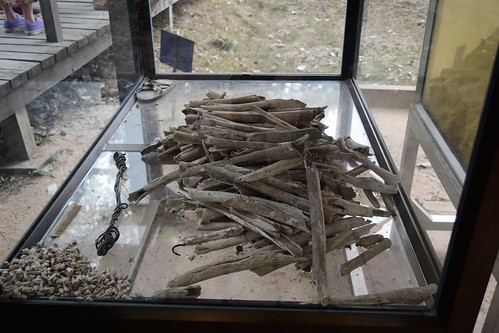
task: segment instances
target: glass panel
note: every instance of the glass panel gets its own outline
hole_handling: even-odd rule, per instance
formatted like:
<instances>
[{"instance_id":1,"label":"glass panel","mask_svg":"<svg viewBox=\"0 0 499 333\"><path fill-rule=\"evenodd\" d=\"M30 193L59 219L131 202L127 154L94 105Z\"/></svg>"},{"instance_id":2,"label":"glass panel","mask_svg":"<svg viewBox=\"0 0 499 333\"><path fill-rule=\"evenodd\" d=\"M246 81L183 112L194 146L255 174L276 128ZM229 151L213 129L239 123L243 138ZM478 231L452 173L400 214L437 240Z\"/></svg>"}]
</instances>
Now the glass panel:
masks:
<instances>
[{"instance_id":1,"label":"glass panel","mask_svg":"<svg viewBox=\"0 0 499 333\"><path fill-rule=\"evenodd\" d=\"M392 90L398 88L392 86L415 87L417 79L425 31L429 0L415 0L403 1L391 0L383 1L369 0L364 3L364 20L362 24L362 33L360 47L357 78L362 85L372 85L388 87ZM386 19L388 14L391 19Z\"/></svg>"},{"instance_id":2,"label":"glass panel","mask_svg":"<svg viewBox=\"0 0 499 333\"><path fill-rule=\"evenodd\" d=\"M0 233L0 259L5 259L32 224L64 187L65 182L103 133L119 109L121 101L134 89L134 85L141 75L138 57L136 19L133 6L129 7L126 1L113 1L106 10L95 9L92 1L59 1L54 9L58 11L61 23L63 40L59 43L46 42L46 30L34 36L27 36L22 31L14 33L2 33L1 60L4 68L0 72L0 99L3 105L0 117ZM41 8L45 3L34 2L33 13L42 19ZM0 24L4 24L6 9L0 13ZM13 5L13 9L21 11L20 5ZM12 68L16 73L13 77Z\"/></svg>"},{"instance_id":3,"label":"glass panel","mask_svg":"<svg viewBox=\"0 0 499 333\"><path fill-rule=\"evenodd\" d=\"M493 63L495 58L499 39L499 27L497 20L499 13L499 3L495 1L482 0L476 1L460 1L446 0L438 3L428 60L428 64L423 92L423 103L449 145L465 168L468 164L489 81Z\"/></svg>"},{"instance_id":4,"label":"glass panel","mask_svg":"<svg viewBox=\"0 0 499 333\"><path fill-rule=\"evenodd\" d=\"M434 197L435 204L430 204L429 200L421 200L416 203L416 209L427 213L420 216L422 226L434 247L441 264L447 252L456 210L460 200L462 188L487 90L499 40L499 27L496 19L499 14L499 4L491 1L457 1L447 0L438 2L432 15L431 37L426 61L425 76L420 79L422 89L421 106L416 106L408 125L409 134L406 140L414 140L420 144L424 151L417 154L427 161L426 166L418 164L414 173L414 182L413 189L418 187L424 174L433 169L434 190L427 194L425 198Z\"/></svg>"},{"instance_id":5,"label":"glass panel","mask_svg":"<svg viewBox=\"0 0 499 333\"><path fill-rule=\"evenodd\" d=\"M285 302L291 306L316 305L360 305L424 311L432 307L435 286L425 270L429 258L419 258L406 227L412 220L404 205L399 207L394 203L404 200L398 191L396 174L379 166L386 162L359 101L353 97L351 81L159 80L147 82L135 91L136 104L123 106L121 116L126 116L107 143L96 149L72 180L49 213L42 217L26 244L42 239L44 246L59 249L74 241L85 269L116 273L129 280L97 293L82 291L72 295L68 290L82 282L60 278L65 285L49 291L54 296L86 298L136 298L165 301L197 297L202 300L245 301L264 301L270 304ZM238 59L237 67L222 70L240 72L339 73L345 21L345 2L265 2L238 2L239 7L247 8L244 16L229 2L198 1L174 5L182 15L171 25L188 27L182 20L204 19L219 30L194 42L200 46L202 41L218 49L215 54L197 46L203 53L194 57L196 67L203 57L213 61ZM118 77L126 80L125 93L134 92L127 77L138 78L138 39L134 16L122 3L110 2L110 16L129 13L130 31L113 39L116 56L124 55L125 59L116 59ZM243 33L247 25L271 42L266 49L256 37L259 53L235 56L235 48L250 44ZM273 104L234 112L226 109L249 106L229 99L241 97ZM229 27L233 13L239 19L234 23L242 39L237 43L225 34L233 29L216 27L219 20ZM273 50L273 60L286 56L285 67L269 64L261 50ZM223 71L212 64L199 66L199 72ZM140 97L160 92L159 99L145 100ZM214 9L195 10L194 4L209 5ZM267 22L273 23L271 33L262 28ZM59 261L75 254L58 253ZM261 153L255 160L239 161ZM116 30L124 18L116 17ZM3 291L10 292L10 286L3 285ZM162 23L158 14L154 25Z\"/></svg>"},{"instance_id":6,"label":"glass panel","mask_svg":"<svg viewBox=\"0 0 499 333\"><path fill-rule=\"evenodd\" d=\"M439 266L443 265L447 254L466 171L491 73L499 39L499 30L496 18L499 13L499 4L489 1L445 1L367 2L361 42L358 78L373 117L395 166L399 169L404 189L410 196L421 229ZM391 11L400 21L382 21L378 13ZM423 50L421 60L409 61L419 50ZM421 61L421 69L416 83L414 69ZM404 11L412 11L415 15L405 15ZM425 6L429 9L427 19L425 12ZM426 26L425 39L422 32Z\"/></svg>"},{"instance_id":7,"label":"glass panel","mask_svg":"<svg viewBox=\"0 0 499 333\"><path fill-rule=\"evenodd\" d=\"M346 0L322 1L306 1L284 0L280 1L211 0L207 1L180 1L174 4L172 12L164 11L155 16L153 20L157 73L168 73L178 70L199 73L339 73L341 68L342 51L346 4Z\"/></svg>"},{"instance_id":8,"label":"glass panel","mask_svg":"<svg viewBox=\"0 0 499 333\"><path fill-rule=\"evenodd\" d=\"M447 0L443 1L366 1L360 49L358 80L365 98L395 167L399 169L404 188L410 196L421 227L425 235L439 266L443 265L446 256L467 167L487 89L499 39L499 30L496 19L499 12L499 3L489 1L458 1ZM384 20L380 13L392 13L393 20Z\"/></svg>"},{"instance_id":9,"label":"glass panel","mask_svg":"<svg viewBox=\"0 0 499 333\"><path fill-rule=\"evenodd\" d=\"M165 158L160 145L146 154L144 148L150 147L155 138L165 140L172 130L186 131L189 116L182 112L190 102L203 100L208 92L226 92L228 98L256 95L268 99L300 100L310 107L326 106L322 123L327 125L323 132L331 138L351 138L359 144L369 147L370 143L346 83L337 81L291 82L247 81L167 81L174 86L166 95L153 103L138 103L132 106L125 119L69 199L43 240L46 246L57 244L61 248L75 239L81 252L98 271L111 271L128 276L132 286L129 295L135 297L148 297L149 301L170 299L164 286L185 286L181 279L189 275L193 280L186 285L202 287L198 299L209 300L285 302L291 306L317 303L318 291L311 272L291 264L281 268L255 264L243 263L246 256L272 252L273 247L252 227L238 234L211 241L199 241L182 246L191 236L208 235L221 228L225 231L235 224L228 219L218 218L205 221L199 213L208 213L209 201L193 201L188 199L200 187L191 187L189 177L172 178L170 182L144 195L143 199L133 200L151 184L180 168L189 167L189 160L179 161L179 150ZM382 202L379 211L372 216L360 217L364 224L372 222L370 233L391 241L390 249L371 259L360 267L341 273L345 262L359 256L365 249L354 241L346 242L350 246L329 251L327 255L327 285L332 302L347 304L356 296L426 285L424 278L398 212L386 215L379 212L388 209ZM116 195L130 205L122 210L116 226L120 234L118 241L102 256L97 255L96 241L110 225L110 220L117 203ZM230 262L240 260L241 268L233 267L233 274L222 274L223 268L208 269L204 274L191 276L188 272L222 261L230 268ZM125 151L127 173L119 187L115 187L118 170L113 159L114 153ZM266 197L254 189L237 187L242 195ZM281 235L298 242L299 230L287 226L292 232ZM60 227L75 206L79 207L68 225ZM205 249L227 241L230 246L210 251ZM354 164L342 160L337 166L352 170ZM358 200L372 207L362 193L358 191ZM216 147L207 143L206 149L216 156ZM228 194L235 189L222 186L219 191ZM243 210L233 207L229 210L235 214ZM422 303L420 309L425 309L433 303ZM305 242L300 243L305 252L307 247ZM323 194L332 193L324 187ZM323 173L327 174L325 166L321 166ZM264 261L277 259L270 256ZM378 304L371 300L367 305ZM343 223L339 214L338 224Z\"/></svg>"}]
</instances>

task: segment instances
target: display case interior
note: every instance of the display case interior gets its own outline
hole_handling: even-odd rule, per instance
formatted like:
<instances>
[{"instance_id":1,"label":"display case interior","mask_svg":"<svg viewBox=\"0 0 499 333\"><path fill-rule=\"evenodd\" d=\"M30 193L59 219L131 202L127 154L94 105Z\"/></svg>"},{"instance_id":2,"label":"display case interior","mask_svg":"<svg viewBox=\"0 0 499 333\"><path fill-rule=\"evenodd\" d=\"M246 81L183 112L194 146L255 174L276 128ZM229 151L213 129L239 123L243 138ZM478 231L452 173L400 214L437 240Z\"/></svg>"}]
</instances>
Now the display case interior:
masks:
<instances>
[{"instance_id":1,"label":"display case interior","mask_svg":"<svg viewBox=\"0 0 499 333\"><path fill-rule=\"evenodd\" d=\"M164 300L159 295L170 287L200 287L199 300L219 300L285 302L295 306L320 303L318 297L331 298L321 303L355 302L354 296L427 286L392 196L397 193L395 184L383 186L382 179L397 179L396 175L386 171L387 175L374 168L381 176L363 168L358 176L351 172L348 181L340 180L337 172L345 173L366 164L355 161L355 154L366 163L376 163L360 115L344 82L276 82L184 81L167 81L173 85L168 94L153 103L135 103L90 169L63 206L61 212L41 240L45 246L63 247L75 240L82 255L99 271L110 270L129 277L131 286L128 296ZM271 135L277 128L256 123L239 123L243 126L261 130L251 132L215 126L201 125L202 120L215 120L208 115L186 126L186 105L205 100L206 92L226 92L226 99L248 96L265 96L264 101L301 102L308 107L324 113L314 119L316 127L307 124L299 129L276 132L281 135L295 133L296 140L289 141ZM318 296L318 286L310 267L316 231L311 221L312 211L307 209L307 184L303 158L311 163L315 160L323 182L328 181L329 186L322 187L322 198L331 202L324 210L327 231L323 231L325 280L327 294ZM263 138L252 142L270 148L275 156L263 151L258 161L238 162L233 159L249 148L226 148L212 144L216 137L203 133L216 130ZM218 165L219 171L228 176L237 171L245 173L263 168L270 169L246 186L241 182L219 181L216 173L194 170ZM115 224L119 234L117 241L101 252L96 246L116 212L121 213ZM117 190L115 183L118 170L114 157L115 153L122 153L126 162L126 173ZM280 204L274 208L281 216L252 209L247 205ZM354 142L364 150L364 154L350 152L338 142ZM189 143L177 138L187 134L192 142L199 135L208 137L206 142ZM353 259L377 243L372 258L363 255L358 263ZM376 186L386 193L373 195L373 205L365 196ZM314 144L302 135L324 136L321 145ZM204 154L203 145L215 161L195 162ZM183 157L191 146L201 149L202 154ZM339 155L331 160L322 156L320 148ZM418 305L422 300L404 300L403 294L400 301L388 302ZM372 244L361 246L367 235L377 235ZM292 163L280 172L269 167L278 168L281 160ZM296 146L291 153L274 149L286 148L294 141ZM117 194L127 207L117 211ZM421 288L423 300L430 300L428 291ZM170 177L160 185L153 189L153 182ZM179 167L186 174L191 170L192 176L178 176ZM365 304L379 304L381 300L364 300ZM307 153L300 140L311 144ZM302 120L289 118L288 123L299 124ZM211 218L205 216L213 212L224 212ZM278 182L289 185L279 191ZM222 197L203 200L204 195ZM166 151L172 145L181 147ZM266 136L269 143L261 142ZM238 123L226 120L229 125ZM231 144L242 142L234 139Z\"/></svg>"},{"instance_id":2,"label":"display case interior","mask_svg":"<svg viewBox=\"0 0 499 333\"><path fill-rule=\"evenodd\" d=\"M289 323L343 327L389 327L444 331L452 318L449 313L460 293L455 292L461 280L460 261L467 258L474 227L482 221L469 196L490 174L477 175L474 168L482 162L482 171L494 161L470 149L484 134L493 135L487 127L474 126L475 135L465 135L466 147L449 138L451 133L438 119L450 120L443 107L449 80L440 80L437 73L439 34L446 30L436 14L446 15L445 3L431 5L418 89L418 101L412 105L404 145L404 158L400 174L355 79L363 20L363 1L341 1L333 8L321 1L321 5L339 17L330 33L321 34L330 21L321 16L313 21L319 25L313 32L333 42L320 42L341 51L337 68L324 67L284 74L277 68L264 68L267 73L157 73L149 5L138 2L110 2L111 25L127 24L130 34L113 37L115 52L132 45L134 52L120 53L118 73L126 84L120 110L68 180L21 240L2 268L2 308L9 312L25 308L38 317L47 315L44 306L60 309L72 319L79 307L97 318L133 318L139 322L166 321L267 324L276 319ZM445 263L440 262L428 234L432 224L409 195L414 167L411 158L420 143L429 156L444 156L430 161L456 203L456 217L446 225L446 231L452 235ZM481 45L489 56L480 78L470 74L480 84L460 90L466 100L478 96L469 92L480 90L480 101L473 100L479 117L490 117L491 90L486 89L496 78L493 68L497 43L493 33ZM476 283L487 280L492 267L488 260ZM428 145L425 122L435 127ZM489 247L481 252L487 260L496 256ZM456 169L453 160L459 160L470 169ZM442 69L456 79L461 71ZM283 9L272 3L276 16ZM129 17L118 15L118 9L126 10ZM472 174L476 182L465 183ZM480 306L475 298L472 311ZM479 294L484 283L475 286ZM466 242L458 251L457 242Z\"/></svg>"}]
</instances>

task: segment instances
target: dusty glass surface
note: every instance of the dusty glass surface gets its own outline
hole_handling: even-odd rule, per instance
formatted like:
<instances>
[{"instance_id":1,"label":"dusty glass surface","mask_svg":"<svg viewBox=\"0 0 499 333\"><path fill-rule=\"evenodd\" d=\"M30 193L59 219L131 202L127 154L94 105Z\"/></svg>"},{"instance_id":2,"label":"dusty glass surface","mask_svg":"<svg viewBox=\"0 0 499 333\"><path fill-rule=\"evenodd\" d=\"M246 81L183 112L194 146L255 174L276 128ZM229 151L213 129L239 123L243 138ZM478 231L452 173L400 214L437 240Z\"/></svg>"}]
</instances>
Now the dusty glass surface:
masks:
<instances>
[{"instance_id":1,"label":"dusty glass surface","mask_svg":"<svg viewBox=\"0 0 499 333\"><path fill-rule=\"evenodd\" d=\"M178 246L191 236L210 232L202 229L208 225L201 222L195 208L203 208L202 204L193 205L185 201L186 185L175 181L160 187L140 200L130 201L130 195L150 184L153 180L175 171L178 167L177 163L164 161L160 163L154 156L142 155L141 151L157 138L165 138L166 133L185 124L186 115L182 111L189 102L203 99L209 91L226 92L226 99L254 94L264 96L268 99L297 99L312 107L326 107L322 123L327 126L325 133L333 139L350 137L360 144L370 145L360 117L344 82L334 81L325 82L211 81L167 81L173 84L173 89L163 97L151 103L136 103L99 156L54 223L54 228L61 223L67 209L73 204L81 205L80 210L58 238L50 236L53 230L49 230L44 239L47 246L54 243L63 244L75 239L81 251L97 269L116 271L129 277L132 285L131 297L147 297L150 301L158 300L158 294L188 272L218 261L240 260L265 250L257 244L266 242L245 227L246 241L218 250L204 253L195 245ZM325 257L328 295L331 304L347 304L356 296L422 286L426 284L399 215L395 212L390 216L365 217L372 224L369 234L377 234L391 241L391 246L359 267L343 274L341 270L346 261L355 258L367 250L354 244L329 251ZM245 269L187 284L201 287L199 300L221 300L287 302L293 305L318 303L318 288L310 271L297 268L292 261L279 269L279 264L264 275L257 269ZM116 204L114 187L118 168L114 165L113 156L117 151L125 153L128 170L119 189L122 200L130 205L122 211L117 227L122 235L105 256L97 256L95 240L107 227ZM163 296L159 300L185 300L185 296ZM364 201L361 191L356 190L359 201ZM432 305L431 301L419 304L424 307ZM223 223L232 226L233 222L222 219ZM351 169L343 160L341 165ZM247 195L256 193L242 191ZM269 257L263 262L273 259Z\"/></svg>"}]
</instances>

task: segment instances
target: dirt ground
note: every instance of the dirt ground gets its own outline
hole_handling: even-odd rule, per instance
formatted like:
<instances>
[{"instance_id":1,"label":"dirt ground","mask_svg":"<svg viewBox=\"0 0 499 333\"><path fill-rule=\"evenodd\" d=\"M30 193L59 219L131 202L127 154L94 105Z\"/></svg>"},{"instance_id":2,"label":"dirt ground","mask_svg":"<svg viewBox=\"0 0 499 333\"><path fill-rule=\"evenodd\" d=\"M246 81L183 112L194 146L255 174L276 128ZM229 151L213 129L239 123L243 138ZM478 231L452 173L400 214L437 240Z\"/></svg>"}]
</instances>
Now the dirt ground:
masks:
<instances>
[{"instance_id":1,"label":"dirt ground","mask_svg":"<svg viewBox=\"0 0 499 333\"><path fill-rule=\"evenodd\" d=\"M118 108L116 85L111 55L107 52L53 88L27 107L38 145L36 154L28 161L0 165L0 257L5 258L64 182L105 127ZM262 1L235 0L231 1L186 1L175 7L174 28L180 35L197 39L193 71L203 72L214 71L282 71L295 72L321 70L333 70L338 66L336 50L322 49L290 27L276 27L271 19L291 13L293 25L303 29L308 24L341 23L341 13L344 9L344 1L338 1L336 11L325 11L327 1L282 1L269 7L262 7ZM374 6L374 2L367 2L365 27L359 77L370 82L389 84L415 84L419 55L417 41L422 39L427 1L385 1L384 9ZM167 11L154 18L157 54L159 54L159 30L169 28ZM412 194L422 199L434 196L443 201L441 188L428 193L428 187ZM436 182L431 169L423 157L419 166L430 184ZM393 117L385 121L401 130L405 129L404 116L397 124ZM158 61L159 73L172 70ZM261 57L261 50L272 50L270 58ZM385 20L387 11L394 17L394 21ZM319 63L329 64L330 67L314 67ZM246 47L251 39L257 47ZM323 38L336 38L335 32ZM307 11L309 18L297 14ZM221 49L227 43L228 50ZM411 18L404 21L400 17ZM300 63L294 62L299 57Z\"/></svg>"},{"instance_id":2,"label":"dirt ground","mask_svg":"<svg viewBox=\"0 0 499 333\"><path fill-rule=\"evenodd\" d=\"M115 79L114 66L110 66L110 53L106 52L26 106L37 144L36 152L29 161L11 162L0 159L0 256L2 260L7 256L54 195L101 133L118 109L119 104ZM0 148L2 143L0 134Z\"/></svg>"}]
</instances>

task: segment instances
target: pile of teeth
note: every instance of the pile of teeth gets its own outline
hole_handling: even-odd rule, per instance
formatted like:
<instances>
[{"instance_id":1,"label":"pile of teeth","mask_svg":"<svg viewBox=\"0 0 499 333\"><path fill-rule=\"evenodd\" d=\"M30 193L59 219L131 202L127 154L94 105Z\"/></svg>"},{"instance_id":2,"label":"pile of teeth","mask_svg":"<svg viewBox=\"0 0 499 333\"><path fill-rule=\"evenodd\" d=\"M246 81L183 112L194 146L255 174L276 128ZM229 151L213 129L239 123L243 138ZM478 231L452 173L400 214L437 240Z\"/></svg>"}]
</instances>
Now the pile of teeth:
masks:
<instances>
[{"instance_id":1,"label":"pile of teeth","mask_svg":"<svg viewBox=\"0 0 499 333\"><path fill-rule=\"evenodd\" d=\"M0 270L0 296L14 298L48 297L52 299L66 297L75 297L82 300L105 299L130 299L131 285L126 276L120 276L114 272L107 271L101 272L92 267L90 263L80 252L75 241L60 247L54 244L46 248L41 242L31 248L23 249L20 257L12 260L12 262L5 262Z\"/></svg>"}]
</instances>

